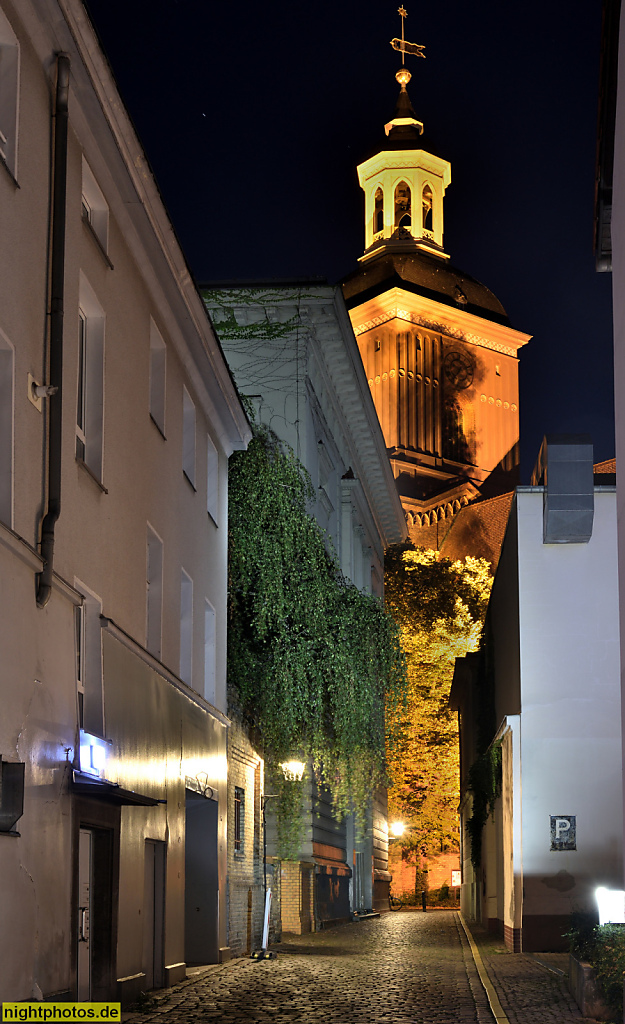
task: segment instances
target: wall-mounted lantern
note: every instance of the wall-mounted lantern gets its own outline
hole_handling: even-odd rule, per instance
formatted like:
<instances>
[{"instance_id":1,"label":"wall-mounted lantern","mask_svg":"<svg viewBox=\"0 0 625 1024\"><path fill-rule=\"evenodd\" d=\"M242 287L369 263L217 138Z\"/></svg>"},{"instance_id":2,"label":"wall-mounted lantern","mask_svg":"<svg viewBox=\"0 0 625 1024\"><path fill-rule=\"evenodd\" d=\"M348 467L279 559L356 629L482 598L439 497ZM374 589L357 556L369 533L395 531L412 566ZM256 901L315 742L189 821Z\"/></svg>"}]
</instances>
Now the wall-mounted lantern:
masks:
<instances>
[{"instance_id":1,"label":"wall-mounted lantern","mask_svg":"<svg viewBox=\"0 0 625 1024\"><path fill-rule=\"evenodd\" d=\"M80 733L80 772L102 779L106 778L106 766L109 743L104 739L89 733L81 728Z\"/></svg>"},{"instance_id":2,"label":"wall-mounted lantern","mask_svg":"<svg viewBox=\"0 0 625 1024\"><path fill-rule=\"evenodd\" d=\"M285 778L289 781L301 781L306 767L305 762L295 761L288 761L290 762L281 763L280 766L283 772Z\"/></svg>"}]
</instances>

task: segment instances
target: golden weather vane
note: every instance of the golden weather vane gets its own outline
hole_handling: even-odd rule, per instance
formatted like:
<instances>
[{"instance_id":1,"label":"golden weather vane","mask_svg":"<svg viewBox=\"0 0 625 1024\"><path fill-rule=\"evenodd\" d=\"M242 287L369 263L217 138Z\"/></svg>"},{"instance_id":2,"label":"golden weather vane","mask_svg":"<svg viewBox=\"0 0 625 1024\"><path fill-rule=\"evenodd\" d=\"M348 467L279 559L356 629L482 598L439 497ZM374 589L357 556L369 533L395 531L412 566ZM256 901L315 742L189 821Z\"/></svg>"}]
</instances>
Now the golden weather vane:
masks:
<instances>
[{"instance_id":1,"label":"golden weather vane","mask_svg":"<svg viewBox=\"0 0 625 1024\"><path fill-rule=\"evenodd\" d=\"M398 10L402 20L401 24L402 30L401 39L395 38L391 40L390 45L397 51L401 52L402 56L402 66L404 65L406 53L425 58L424 45L417 44L406 41L404 37L404 31L405 19L408 15L404 7L400 6Z\"/></svg>"}]
</instances>

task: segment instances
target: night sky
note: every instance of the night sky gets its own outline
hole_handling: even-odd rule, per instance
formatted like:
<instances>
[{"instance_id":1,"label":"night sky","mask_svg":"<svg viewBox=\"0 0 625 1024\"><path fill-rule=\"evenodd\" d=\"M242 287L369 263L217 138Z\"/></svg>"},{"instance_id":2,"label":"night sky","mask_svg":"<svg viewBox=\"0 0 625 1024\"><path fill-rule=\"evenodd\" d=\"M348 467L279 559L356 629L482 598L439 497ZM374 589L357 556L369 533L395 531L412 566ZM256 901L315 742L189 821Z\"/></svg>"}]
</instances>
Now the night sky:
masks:
<instances>
[{"instance_id":1,"label":"night sky","mask_svg":"<svg viewBox=\"0 0 625 1024\"><path fill-rule=\"evenodd\" d=\"M189 0L88 0L87 6L153 169L191 270L198 282L321 276L333 283L354 269L364 247L363 202L355 165L384 144L383 124L392 116L399 88L393 78L401 60L388 41L401 33L396 0L318 0L314 3ZM611 305L611 275L595 273L592 241L601 1L547 0L407 3L406 39L425 45L427 59L406 58L413 76L408 90L417 115L424 123L424 148L452 161L452 182L445 199L445 246L453 264L485 283L503 303L514 327L533 335L520 362L522 482L526 483L545 431L590 432L598 461L614 455Z\"/></svg>"}]
</instances>

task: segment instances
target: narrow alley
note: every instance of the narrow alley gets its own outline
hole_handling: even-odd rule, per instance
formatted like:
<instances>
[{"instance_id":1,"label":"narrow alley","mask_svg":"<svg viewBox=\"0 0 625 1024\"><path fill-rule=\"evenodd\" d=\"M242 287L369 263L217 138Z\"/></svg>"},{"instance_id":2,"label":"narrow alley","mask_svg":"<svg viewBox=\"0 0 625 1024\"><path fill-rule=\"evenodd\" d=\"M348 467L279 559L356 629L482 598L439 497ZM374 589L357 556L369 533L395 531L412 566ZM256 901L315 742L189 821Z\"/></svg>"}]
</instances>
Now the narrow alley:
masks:
<instances>
[{"instance_id":1,"label":"narrow alley","mask_svg":"<svg viewBox=\"0 0 625 1024\"><path fill-rule=\"evenodd\" d=\"M355 924L348 924L314 934L292 937L277 946L278 959L259 963L243 958L200 971L192 980L159 995L153 1004L123 1015L125 1024L213 1022L232 1024L255 1021L343 1024L366 1022L402 1024L490 1024L495 1020L458 914L450 910L428 913L402 912ZM501 1024L554 1024L585 1023L561 976L549 957L551 968L528 955L509 953L502 944L489 938L480 944L482 958L506 1016L497 1018Z\"/></svg>"}]
</instances>

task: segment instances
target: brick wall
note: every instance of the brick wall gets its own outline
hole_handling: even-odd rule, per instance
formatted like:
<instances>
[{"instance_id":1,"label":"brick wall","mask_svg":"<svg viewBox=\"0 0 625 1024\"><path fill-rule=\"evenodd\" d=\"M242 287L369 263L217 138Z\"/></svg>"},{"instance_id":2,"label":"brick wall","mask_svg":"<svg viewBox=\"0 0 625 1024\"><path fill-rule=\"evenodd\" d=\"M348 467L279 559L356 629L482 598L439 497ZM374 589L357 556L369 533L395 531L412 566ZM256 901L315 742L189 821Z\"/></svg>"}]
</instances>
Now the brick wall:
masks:
<instances>
[{"instance_id":1,"label":"brick wall","mask_svg":"<svg viewBox=\"0 0 625 1024\"><path fill-rule=\"evenodd\" d=\"M391 843L389 851L389 869L392 875L391 887L393 894L401 896L402 893L414 893L416 864L415 855L411 854L408 860L402 860L400 847L396 844ZM425 863L428 870L428 878L427 885L430 890L439 889L444 883L451 887L451 871L460 868L459 852L447 852L434 857L429 857Z\"/></svg>"},{"instance_id":2,"label":"brick wall","mask_svg":"<svg viewBox=\"0 0 625 1024\"><path fill-rule=\"evenodd\" d=\"M232 956L244 955L261 946L264 905L262 824L263 762L254 749L242 725L233 717L228 736L228 941ZM235 789L241 790L241 850L235 850Z\"/></svg>"},{"instance_id":3,"label":"brick wall","mask_svg":"<svg viewBox=\"0 0 625 1024\"><path fill-rule=\"evenodd\" d=\"M314 907L314 886L315 882L314 865L298 861L282 861L280 866L281 886L281 918L283 931L298 934L304 934L315 930Z\"/></svg>"}]
</instances>

